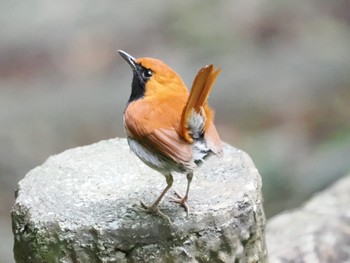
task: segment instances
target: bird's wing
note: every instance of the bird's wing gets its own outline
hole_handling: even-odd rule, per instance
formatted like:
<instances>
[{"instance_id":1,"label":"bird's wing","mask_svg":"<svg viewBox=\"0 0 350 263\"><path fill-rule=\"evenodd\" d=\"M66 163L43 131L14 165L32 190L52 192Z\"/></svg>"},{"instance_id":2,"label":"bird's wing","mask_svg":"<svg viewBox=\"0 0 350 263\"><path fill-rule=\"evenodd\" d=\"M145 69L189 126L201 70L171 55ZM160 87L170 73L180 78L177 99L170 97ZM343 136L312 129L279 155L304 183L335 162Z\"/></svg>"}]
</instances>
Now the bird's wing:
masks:
<instances>
[{"instance_id":1,"label":"bird's wing","mask_svg":"<svg viewBox=\"0 0 350 263\"><path fill-rule=\"evenodd\" d=\"M185 140L181 136L179 130L179 124L181 113L185 103L185 99L180 98L174 99L160 105L157 102L144 100L138 100L129 104L125 112L124 122L127 134L131 137L136 139L146 148L184 165L189 165L192 159L192 146Z\"/></svg>"},{"instance_id":2,"label":"bird's wing","mask_svg":"<svg viewBox=\"0 0 350 263\"><path fill-rule=\"evenodd\" d=\"M146 136L144 142L146 143L146 147L150 147L165 156L172 159L177 163L182 164L189 167L192 159L192 146L185 141L178 133L174 128L167 129L163 128L160 128L155 130L151 133Z\"/></svg>"}]
</instances>

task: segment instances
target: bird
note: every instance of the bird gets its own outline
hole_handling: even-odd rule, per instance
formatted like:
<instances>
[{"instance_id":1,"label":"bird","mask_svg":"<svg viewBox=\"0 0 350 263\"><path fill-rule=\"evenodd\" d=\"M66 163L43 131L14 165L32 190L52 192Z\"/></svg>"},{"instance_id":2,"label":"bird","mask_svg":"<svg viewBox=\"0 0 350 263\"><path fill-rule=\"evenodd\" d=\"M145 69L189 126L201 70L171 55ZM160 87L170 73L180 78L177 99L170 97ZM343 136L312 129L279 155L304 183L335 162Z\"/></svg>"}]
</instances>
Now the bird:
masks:
<instances>
[{"instance_id":1,"label":"bird","mask_svg":"<svg viewBox=\"0 0 350 263\"><path fill-rule=\"evenodd\" d=\"M133 73L130 96L123 114L123 122L128 144L132 152L147 165L162 174L166 180L166 186L152 205L146 205L141 201L142 207L148 211L159 215L171 222L170 218L158 209L159 204L173 184L173 173L178 172L186 175L187 181L187 187L184 197L175 191L177 198L173 197L173 201L183 206L188 217L189 210L188 199L194 171L210 156L214 155L221 156L223 151L223 145L214 123L214 111L208 105L207 100L214 83L222 68L216 70L212 64L201 68L194 79L190 93L179 75L169 66L160 60L148 57L135 58L122 50L117 50L122 58L129 64Z\"/></svg>"}]
</instances>

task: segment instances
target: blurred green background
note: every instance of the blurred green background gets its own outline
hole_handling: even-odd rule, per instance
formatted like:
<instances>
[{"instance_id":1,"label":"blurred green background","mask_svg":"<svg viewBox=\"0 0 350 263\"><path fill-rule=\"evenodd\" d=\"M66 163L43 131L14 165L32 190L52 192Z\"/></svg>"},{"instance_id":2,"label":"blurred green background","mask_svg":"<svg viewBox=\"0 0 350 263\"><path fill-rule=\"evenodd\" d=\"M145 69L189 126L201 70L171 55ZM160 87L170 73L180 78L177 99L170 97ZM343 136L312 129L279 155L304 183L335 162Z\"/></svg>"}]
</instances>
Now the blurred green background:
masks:
<instances>
[{"instance_id":1,"label":"blurred green background","mask_svg":"<svg viewBox=\"0 0 350 263\"><path fill-rule=\"evenodd\" d=\"M223 140L249 153L262 175L266 212L269 217L280 211L298 206L315 192L327 186L350 171L350 2L346 0L246 1L133 1L46 1L42 0L14 1L1 0L0 5L0 226L0 262L13 262L12 255L13 238L11 230L10 211L18 181L31 169L45 161L49 156L71 148L118 136L123 137L122 114L130 92L131 71L115 50L122 49L136 57L149 56L161 59L174 68L189 87L199 67L210 63L223 68L210 97L210 104L216 109L216 124Z\"/></svg>"}]
</instances>

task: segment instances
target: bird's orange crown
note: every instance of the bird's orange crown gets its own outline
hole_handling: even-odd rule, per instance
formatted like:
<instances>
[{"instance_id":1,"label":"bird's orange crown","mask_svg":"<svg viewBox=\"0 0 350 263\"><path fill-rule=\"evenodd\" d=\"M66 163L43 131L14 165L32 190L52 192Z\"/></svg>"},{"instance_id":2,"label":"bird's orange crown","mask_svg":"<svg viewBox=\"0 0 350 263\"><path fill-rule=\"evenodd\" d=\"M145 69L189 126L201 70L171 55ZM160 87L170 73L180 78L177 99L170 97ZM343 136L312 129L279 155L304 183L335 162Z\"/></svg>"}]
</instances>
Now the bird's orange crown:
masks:
<instances>
[{"instance_id":1,"label":"bird's orange crown","mask_svg":"<svg viewBox=\"0 0 350 263\"><path fill-rule=\"evenodd\" d=\"M160 60L147 57L139 58L134 61L143 67L152 71L152 76L147 82L145 92L145 96L151 96L155 95L160 96L164 93L169 94L169 95L174 92L176 93L183 92L187 93L187 89L184 83L179 75L170 67L166 64Z\"/></svg>"}]
</instances>

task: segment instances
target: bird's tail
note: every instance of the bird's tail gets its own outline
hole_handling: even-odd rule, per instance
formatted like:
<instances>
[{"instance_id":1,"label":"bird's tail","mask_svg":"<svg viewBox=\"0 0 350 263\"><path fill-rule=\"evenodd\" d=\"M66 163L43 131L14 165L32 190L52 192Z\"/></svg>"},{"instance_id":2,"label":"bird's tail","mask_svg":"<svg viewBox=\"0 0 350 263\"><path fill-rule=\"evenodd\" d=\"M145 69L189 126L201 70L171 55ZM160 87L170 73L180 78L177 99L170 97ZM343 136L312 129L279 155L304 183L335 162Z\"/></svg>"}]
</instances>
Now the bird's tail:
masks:
<instances>
[{"instance_id":1,"label":"bird's tail","mask_svg":"<svg viewBox=\"0 0 350 263\"><path fill-rule=\"evenodd\" d=\"M193 82L191 91L186 104L182 112L180 127L182 137L186 139L190 143L192 143L194 138L199 137L205 130L209 120L211 121L213 117L213 112L207 105L207 101L209 94L216 79L221 69L215 70L213 65L209 65L202 68L197 74Z\"/></svg>"}]
</instances>

